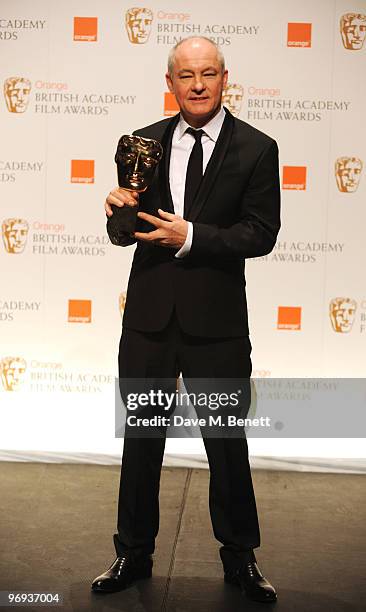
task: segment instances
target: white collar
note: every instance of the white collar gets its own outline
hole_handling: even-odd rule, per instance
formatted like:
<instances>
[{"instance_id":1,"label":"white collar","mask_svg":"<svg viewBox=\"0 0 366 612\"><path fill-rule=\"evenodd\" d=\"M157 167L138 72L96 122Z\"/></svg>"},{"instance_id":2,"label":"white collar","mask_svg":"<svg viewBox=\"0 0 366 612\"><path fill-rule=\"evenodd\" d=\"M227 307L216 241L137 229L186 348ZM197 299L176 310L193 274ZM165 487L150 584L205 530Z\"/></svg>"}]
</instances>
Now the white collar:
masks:
<instances>
[{"instance_id":1,"label":"white collar","mask_svg":"<svg viewBox=\"0 0 366 612\"><path fill-rule=\"evenodd\" d=\"M220 111L206 124L201 128L210 139L216 142L222 127L226 114L222 106ZM181 114L177 127L178 136L178 140L180 140L186 132L187 128L191 127L185 120Z\"/></svg>"}]
</instances>

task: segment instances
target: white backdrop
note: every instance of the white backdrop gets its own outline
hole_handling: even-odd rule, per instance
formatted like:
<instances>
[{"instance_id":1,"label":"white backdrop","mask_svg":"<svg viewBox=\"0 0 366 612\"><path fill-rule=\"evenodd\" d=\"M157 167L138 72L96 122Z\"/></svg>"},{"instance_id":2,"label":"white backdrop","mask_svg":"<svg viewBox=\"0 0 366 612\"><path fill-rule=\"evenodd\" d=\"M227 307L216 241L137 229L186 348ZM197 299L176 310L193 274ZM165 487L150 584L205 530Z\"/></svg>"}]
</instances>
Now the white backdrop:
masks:
<instances>
[{"instance_id":1,"label":"white backdrop","mask_svg":"<svg viewBox=\"0 0 366 612\"><path fill-rule=\"evenodd\" d=\"M53 3L42 0L3 0L0 13L1 79L4 88L1 103L0 175L2 240L0 247L1 284L0 305L1 415L0 446L3 458L46 458L115 461L120 455L122 441L114 439L114 382L121 325L121 312L134 246L123 249L110 245L106 234L103 201L116 182L115 149L120 135L174 113L174 101L168 96L164 76L168 51L181 37L201 33L221 44L229 71L230 86L223 100L236 115L277 139L280 150L283 222L276 249L269 256L247 262L247 279L254 373L256 377L361 377L365 375L366 319L365 253L366 133L361 113L366 98L365 59L366 2L331 0L277 0L255 4L246 0L206 3L150 0L142 5L112 0ZM305 457L364 457L362 440L256 440L249 441L252 456ZM166 454L204 453L201 441L169 440Z\"/></svg>"}]
</instances>

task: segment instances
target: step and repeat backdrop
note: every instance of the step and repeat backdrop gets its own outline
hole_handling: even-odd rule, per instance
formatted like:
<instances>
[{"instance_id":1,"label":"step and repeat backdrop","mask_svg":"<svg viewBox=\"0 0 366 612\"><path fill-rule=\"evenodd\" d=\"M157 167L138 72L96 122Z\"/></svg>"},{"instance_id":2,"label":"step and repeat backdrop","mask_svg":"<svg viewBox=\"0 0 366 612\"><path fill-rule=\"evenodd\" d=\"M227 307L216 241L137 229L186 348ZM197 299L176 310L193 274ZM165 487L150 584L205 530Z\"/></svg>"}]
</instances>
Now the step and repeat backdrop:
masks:
<instances>
[{"instance_id":1,"label":"step and repeat backdrop","mask_svg":"<svg viewBox=\"0 0 366 612\"><path fill-rule=\"evenodd\" d=\"M105 229L104 198L117 181L114 155L119 136L178 112L174 97L168 93L164 78L168 51L178 40L190 35L205 35L221 45L229 72L229 82L222 101L234 115L274 137L279 143L283 225L273 253L247 262L247 284L253 355L253 375L260 378L293 377L363 377L366 372L366 240L366 131L363 111L366 97L366 2L357 0L277 0L253 3L248 0L202 3L191 0L147 0L140 4L114 0L53 3L42 0L3 0L0 7L1 87L0 190L1 194L0 389L1 422L0 446L10 457L58 456L117 457L123 441L114 439L114 384L123 309L134 246L123 249L110 244ZM252 454L345 456L357 452L357 440L328 440L255 441ZM169 441L168 452L191 452L193 441Z\"/></svg>"}]
</instances>

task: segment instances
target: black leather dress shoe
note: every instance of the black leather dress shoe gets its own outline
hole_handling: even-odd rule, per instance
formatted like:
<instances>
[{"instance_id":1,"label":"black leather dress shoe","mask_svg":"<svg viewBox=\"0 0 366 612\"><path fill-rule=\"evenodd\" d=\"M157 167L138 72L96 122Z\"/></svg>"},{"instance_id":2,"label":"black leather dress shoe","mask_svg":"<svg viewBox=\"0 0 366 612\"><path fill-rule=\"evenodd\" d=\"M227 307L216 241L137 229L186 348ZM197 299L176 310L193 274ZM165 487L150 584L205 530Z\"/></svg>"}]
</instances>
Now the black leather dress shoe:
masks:
<instances>
[{"instance_id":1,"label":"black leather dress shoe","mask_svg":"<svg viewBox=\"0 0 366 612\"><path fill-rule=\"evenodd\" d=\"M150 555L145 555L135 559L127 554L124 556L118 556L109 569L94 580L91 587L94 592L108 593L120 591L125 589L132 585L138 579L147 578L151 577L153 562Z\"/></svg>"},{"instance_id":2,"label":"black leather dress shoe","mask_svg":"<svg viewBox=\"0 0 366 612\"><path fill-rule=\"evenodd\" d=\"M250 561L238 569L225 572L224 577L225 582L227 582L237 586L247 595L247 597L255 601L274 603L277 599L277 595L274 588L261 573L256 562Z\"/></svg>"}]
</instances>

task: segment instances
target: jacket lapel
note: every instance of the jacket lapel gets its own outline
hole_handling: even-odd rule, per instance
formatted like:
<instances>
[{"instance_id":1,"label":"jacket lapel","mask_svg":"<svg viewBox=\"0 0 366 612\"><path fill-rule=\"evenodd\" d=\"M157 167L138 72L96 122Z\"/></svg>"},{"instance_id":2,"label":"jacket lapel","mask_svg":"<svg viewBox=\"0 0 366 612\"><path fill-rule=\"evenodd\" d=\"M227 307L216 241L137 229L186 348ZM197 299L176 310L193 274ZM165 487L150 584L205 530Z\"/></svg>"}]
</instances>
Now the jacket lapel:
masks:
<instances>
[{"instance_id":1,"label":"jacket lapel","mask_svg":"<svg viewBox=\"0 0 366 612\"><path fill-rule=\"evenodd\" d=\"M178 113L168 124L161 140L161 144L163 148L163 158L159 166L159 189L161 202L164 210L174 213L174 207L171 194L169 179L169 172L173 133L181 115Z\"/></svg>"},{"instance_id":2,"label":"jacket lapel","mask_svg":"<svg viewBox=\"0 0 366 612\"><path fill-rule=\"evenodd\" d=\"M231 139L234 123L233 115L224 107L226 114L221 130L210 159L208 163L200 186L188 216L188 221L195 221L200 213L202 208L206 202L222 164L228 149Z\"/></svg>"}]
</instances>

